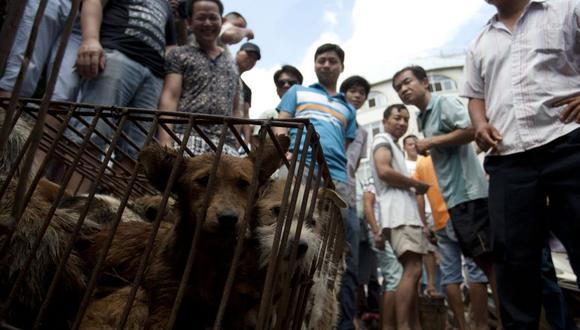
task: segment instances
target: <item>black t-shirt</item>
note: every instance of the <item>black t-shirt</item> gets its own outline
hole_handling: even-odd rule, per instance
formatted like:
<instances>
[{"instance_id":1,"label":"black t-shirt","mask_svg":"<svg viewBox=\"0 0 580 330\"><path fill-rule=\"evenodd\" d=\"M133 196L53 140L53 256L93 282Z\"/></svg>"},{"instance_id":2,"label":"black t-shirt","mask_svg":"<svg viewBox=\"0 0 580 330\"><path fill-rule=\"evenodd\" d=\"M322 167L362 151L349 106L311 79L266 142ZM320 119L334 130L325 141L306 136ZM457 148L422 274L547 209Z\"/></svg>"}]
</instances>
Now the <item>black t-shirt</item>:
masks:
<instances>
[{"instance_id":1,"label":"black t-shirt","mask_svg":"<svg viewBox=\"0 0 580 330\"><path fill-rule=\"evenodd\" d=\"M243 99L244 103L248 103L251 107L251 100L252 94L251 90L247 85L241 78L240 80L242 84L242 89Z\"/></svg>"},{"instance_id":2,"label":"black t-shirt","mask_svg":"<svg viewBox=\"0 0 580 330\"><path fill-rule=\"evenodd\" d=\"M171 7L168 0L109 0L104 9L100 35L101 43L104 48L117 50L139 63L147 67L158 77L164 77L164 64L165 46L176 45L176 33L174 20Z\"/></svg>"}]
</instances>

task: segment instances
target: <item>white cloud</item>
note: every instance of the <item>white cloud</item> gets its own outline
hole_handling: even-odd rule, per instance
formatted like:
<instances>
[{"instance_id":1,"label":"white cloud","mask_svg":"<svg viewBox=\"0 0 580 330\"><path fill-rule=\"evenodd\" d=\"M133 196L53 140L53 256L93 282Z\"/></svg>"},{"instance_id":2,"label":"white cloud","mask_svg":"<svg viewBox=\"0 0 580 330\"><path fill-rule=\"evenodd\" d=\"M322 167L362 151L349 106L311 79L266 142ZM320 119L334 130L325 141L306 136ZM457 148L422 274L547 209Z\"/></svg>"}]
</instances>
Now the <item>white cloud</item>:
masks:
<instances>
[{"instance_id":1,"label":"white cloud","mask_svg":"<svg viewBox=\"0 0 580 330\"><path fill-rule=\"evenodd\" d=\"M337 14L329 10L325 10L323 14L323 22L332 27L336 26L338 23L338 21Z\"/></svg>"},{"instance_id":2,"label":"white cloud","mask_svg":"<svg viewBox=\"0 0 580 330\"><path fill-rule=\"evenodd\" d=\"M385 0L356 0L352 12L353 33L347 40L343 40L333 31L332 26L327 26L326 31L304 51L303 59L298 67L303 74L305 85L315 81L313 58L315 50L321 43L330 42L340 44L346 52L345 71L341 78L356 74L364 76L371 82L385 79L397 69L407 64L427 51L439 48L456 35L458 27L473 17L485 4L480 0L409 0L405 1ZM279 65L266 70L255 69L243 75L245 80L253 90L259 91L252 100L252 116L255 117L265 110L275 107L279 102L271 76L279 67ZM323 16L325 21L341 24L336 17L348 17L326 10Z\"/></svg>"},{"instance_id":3,"label":"white cloud","mask_svg":"<svg viewBox=\"0 0 580 330\"><path fill-rule=\"evenodd\" d=\"M440 0L436 1L428 0L394 1L356 0L352 12L353 32L352 37L343 43L346 54L345 76L352 74L362 74L372 81L388 78L384 76L400 66L408 64L410 60L419 56L426 51L440 47L450 40L458 32L457 28L471 18L484 4L482 0Z\"/></svg>"}]
</instances>

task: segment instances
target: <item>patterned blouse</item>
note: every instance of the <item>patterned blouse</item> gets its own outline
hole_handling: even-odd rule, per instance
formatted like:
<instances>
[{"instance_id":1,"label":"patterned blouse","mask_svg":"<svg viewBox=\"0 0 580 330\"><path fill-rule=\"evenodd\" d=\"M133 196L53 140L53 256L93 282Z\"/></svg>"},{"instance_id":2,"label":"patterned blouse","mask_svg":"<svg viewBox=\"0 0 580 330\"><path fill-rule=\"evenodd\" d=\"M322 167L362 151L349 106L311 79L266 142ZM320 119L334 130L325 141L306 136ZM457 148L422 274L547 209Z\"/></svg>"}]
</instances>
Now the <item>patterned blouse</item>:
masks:
<instances>
[{"instance_id":1,"label":"patterned blouse","mask_svg":"<svg viewBox=\"0 0 580 330\"><path fill-rule=\"evenodd\" d=\"M238 89L239 77L238 71L234 61L229 51L224 51L213 60L202 50L195 45L185 45L174 49L169 52L165 61L165 74L176 73L183 76L181 97L179 101L178 111L192 113L233 116L234 98ZM211 126L199 126L212 140L219 140L221 133L221 126L217 125ZM227 143L233 145L235 141L234 136L229 133ZM175 132L183 133L184 127L176 124ZM191 135L196 135L193 130Z\"/></svg>"}]
</instances>

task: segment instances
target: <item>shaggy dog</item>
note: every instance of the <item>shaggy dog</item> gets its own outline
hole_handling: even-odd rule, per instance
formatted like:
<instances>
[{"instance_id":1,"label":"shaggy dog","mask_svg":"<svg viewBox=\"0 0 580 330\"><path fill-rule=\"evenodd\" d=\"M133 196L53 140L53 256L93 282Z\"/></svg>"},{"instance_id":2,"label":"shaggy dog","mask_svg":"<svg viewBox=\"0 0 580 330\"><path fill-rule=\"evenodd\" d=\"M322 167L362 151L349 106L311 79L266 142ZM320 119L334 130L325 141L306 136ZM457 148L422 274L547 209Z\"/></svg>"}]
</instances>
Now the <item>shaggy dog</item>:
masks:
<instances>
[{"instance_id":1,"label":"shaggy dog","mask_svg":"<svg viewBox=\"0 0 580 330\"><path fill-rule=\"evenodd\" d=\"M342 275L346 268L345 259L345 249L340 255L335 255L336 244L332 250L328 247L323 259L321 269L314 274L313 283L308 297L305 316L303 323L303 329L313 330L324 329L334 329L338 321L339 313L339 303L337 298L339 293ZM333 204L341 208L346 208L348 204L335 192L330 190L326 190L320 193L316 207L315 215L315 232L324 237L330 236L329 246L334 241L338 244L346 244L344 241L344 236L335 237L330 231L330 208ZM333 221L342 221L338 212L338 217ZM339 228L343 228L339 222Z\"/></svg>"},{"instance_id":2,"label":"shaggy dog","mask_svg":"<svg viewBox=\"0 0 580 330\"><path fill-rule=\"evenodd\" d=\"M290 279L293 283L302 278L307 278L313 262L320 256L323 240L329 234L328 230L329 220L329 209L331 205L342 208L346 207L346 203L341 199L335 191L323 188L319 189L312 217L308 218L307 213L310 208L312 192L308 198L305 207L305 216L299 238L298 243L294 242L299 214L303 206L303 198L306 192L304 186L299 184L292 187L290 197L295 188L299 190L289 233L288 240L282 253L282 262L279 266L279 275L275 289L273 305L277 303L276 295L280 295L282 290L287 289L285 282ZM334 327L338 319L338 306L337 295L340 284L340 273L332 288L328 286L328 280L335 275L338 270L332 256L326 253L324 263L328 268L323 272L316 272L313 287L310 293L306 310L312 320L310 329L321 329ZM282 179L270 183L263 191L257 205L259 225L254 229L260 243L260 254L261 266L265 267L271 259L275 233L278 225L277 220L279 214L286 182ZM295 244L297 244L296 266L290 269L290 256Z\"/></svg>"},{"instance_id":3,"label":"shaggy dog","mask_svg":"<svg viewBox=\"0 0 580 330\"><path fill-rule=\"evenodd\" d=\"M6 174L13 167L18 153L22 150L24 142L30 133L31 126L20 119L12 131L4 151L0 157L0 185L8 184L7 189L0 202L0 217L4 219L0 237L0 302L3 312L3 320L9 325L24 328L30 328L48 291L48 287L65 252L77 220L69 210L57 209L51 218L46 232L40 241L38 249L33 251L33 243L39 236L52 204L43 191L36 191L25 208L18 224L10 216L15 200L15 191L18 178L29 180L33 172L26 175L22 173L8 182ZM67 322L74 314L86 282L84 261L74 250L67 260L48 309L45 314L43 326L49 328L65 328L69 326ZM88 245L88 237L98 231L98 225L86 220L74 245ZM6 305L8 296L27 259L34 254L32 263L16 291L15 297L10 305Z\"/></svg>"},{"instance_id":4,"label":"shaggy dog","mask_svg":"<svg viewBox=\"0 0 580 330\"><path fill-rule=\"evenodd\" d=\"M163 328L167 324L186 262L196 227L201 225L201 234L198 241L194 262L183 302L179 311L176 328L205 328L212 325L218 308L237 239L245 239L246 233L238 237L239 224L245 216L255 159L253 155L247 158L239 158L225 155L219 160L213 194L209 194L208 208L204 210L204 205L211 168L215 158L214 153L184 159L177 171L178 177L171 190L176 197L175 211L178 215L175 224L162 222L142 285L149 298L149 317L146 328ZM146 222L120 223L105 263L105 274L114 274L130 281L135 277L139 260L153 226ZM171 171L178 158L175 151L150 144L141 152L139 158L151 183L161 191L165 190ZM257 175L262 186L281 164L281 156L273 145L264 145L262 164ZM96 255L100 249L99 242L110 233L105 229L94 237L96 238L88 254ZM280 144L287 150L289 138L279 137ZM202 225L198 222L205 214L205 220Z\"/></svg>"}]
</instances>

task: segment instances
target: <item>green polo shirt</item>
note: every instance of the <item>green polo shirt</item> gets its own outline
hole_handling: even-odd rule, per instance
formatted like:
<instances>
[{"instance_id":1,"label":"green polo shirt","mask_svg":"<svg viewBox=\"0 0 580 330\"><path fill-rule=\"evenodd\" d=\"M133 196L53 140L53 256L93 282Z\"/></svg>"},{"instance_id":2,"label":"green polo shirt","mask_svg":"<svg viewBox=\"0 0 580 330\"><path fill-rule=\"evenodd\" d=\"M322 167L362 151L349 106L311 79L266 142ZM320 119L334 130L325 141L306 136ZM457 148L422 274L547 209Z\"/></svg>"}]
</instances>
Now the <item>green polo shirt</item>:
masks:
<instances>
[{"instance_id":1,"label":"green polo shirt","mask_svg":"<svg viewBox=\"0 0 580 330\"><path fill-rule=\"evenodd\" d=\"M461 203L481 198L486 198L488 194L488 185L482 165L477 157L474 147L470 144L455 146L432 148L431 153L440 188L448 208L454 207ZM418 118L420 129L426 137L438 136L452 132L457 129L468 128L471 124L467 109L457 98L432 94L427 108L421 112Z\"/></svg>"}]
</instances>

